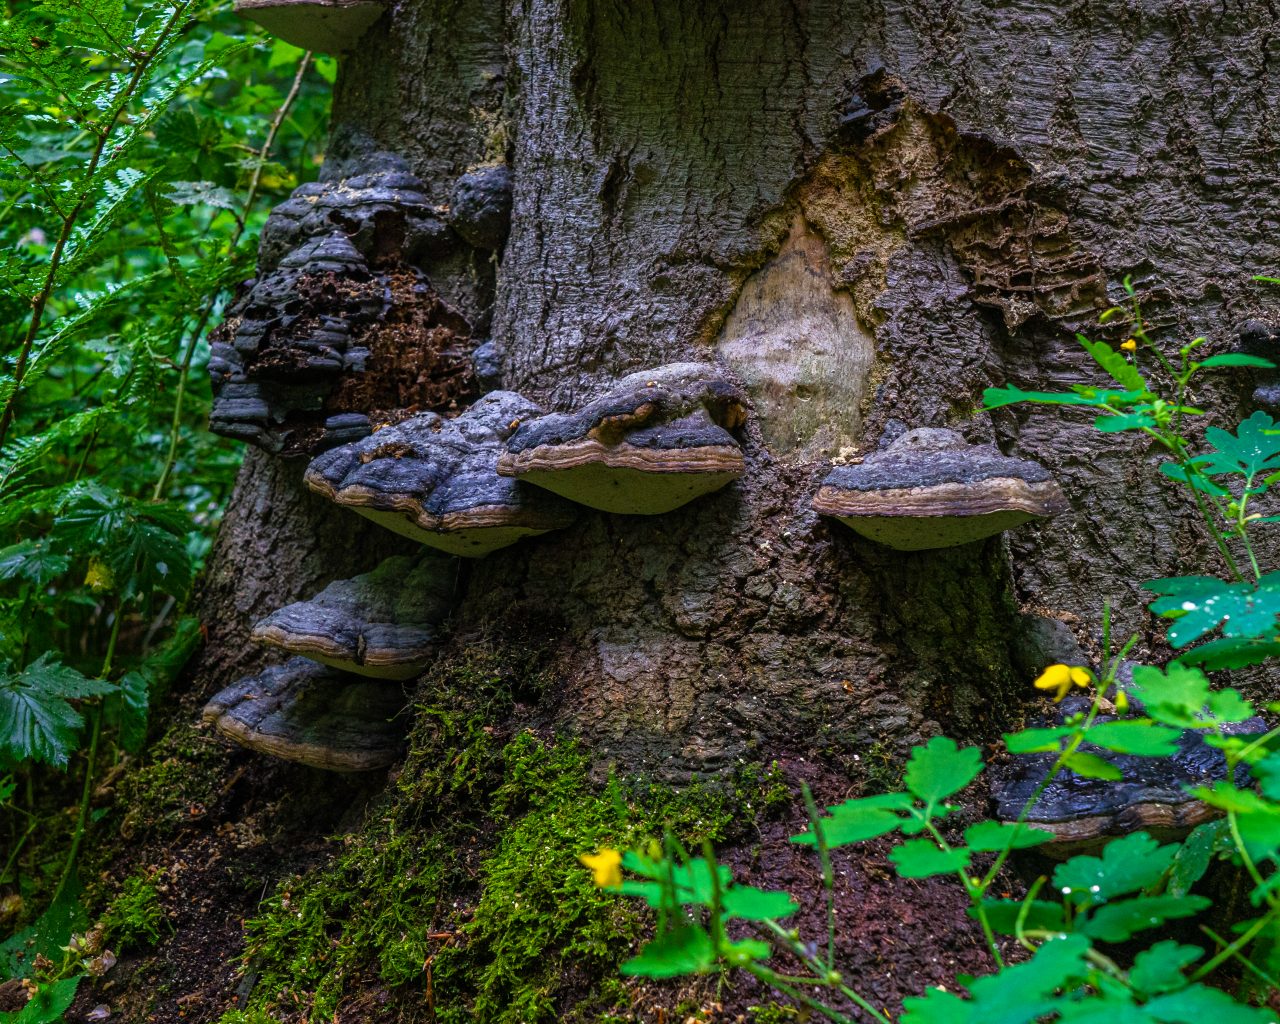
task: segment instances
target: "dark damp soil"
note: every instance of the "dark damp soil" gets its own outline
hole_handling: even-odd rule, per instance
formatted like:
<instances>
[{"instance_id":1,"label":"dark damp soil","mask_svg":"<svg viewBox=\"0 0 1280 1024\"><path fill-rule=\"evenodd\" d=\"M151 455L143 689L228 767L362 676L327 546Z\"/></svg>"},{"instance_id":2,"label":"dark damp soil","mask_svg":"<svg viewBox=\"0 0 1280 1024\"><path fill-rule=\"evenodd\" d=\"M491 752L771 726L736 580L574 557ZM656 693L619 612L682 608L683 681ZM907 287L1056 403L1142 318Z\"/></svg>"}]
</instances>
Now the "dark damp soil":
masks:
<instances>
[{"instance_id":1,"label":"dark damp soil","mask_svg":"<svg viewBox=\"0 0 1280 1024\"><path fill-rule=\"evenodd\" d=\"M359 829L364 812L387 778L343 777L283 764L227 746L197 725L200 701L188 698L173 710L170 727L115 792L113 805L95 833L86 882L103 905L131 875L153 877L166 922L155 948L117 950L120 962L102 979L82 986L66 1024L87 1024L95 1008L109 1008L108 1021L126 1024L190 1021L209 1024L246 1003L255 979L242 971L243 925L282 878L326 863L341 846L339 835ZM903 998L932 985L951 985L957 973L985 974L991 967L978 930L965 916L966 898L953 878L899 879L886 858L892 841L877 841L834 852L837 964L846 979L872 1002L896 1014ZM801 782L807 782L824 805L867 791L833 768L794 758L777 760L794 800L757 820L736 843L718 851L742 882L789 891L803 906L792 922L806 942L825 944L826 922L819 861L812 850L787 841L807 824L798 794ZM629 1011L605 1019L677 1024L687 1020L752 1021L750 1008L769 1004L776 996L743 973L722 984L711 978L679 983L631 983ZM428 1021L424 983L390 991L373 973L341 1002L340 1024ZM587 999L596 980L585 976L571 983ZM957 815L957 827L982 815ZM304 1016L277 1010L283 1021ZM985 794L974 793L973 803L985 804Z\"/></svg>"}]
</instances>

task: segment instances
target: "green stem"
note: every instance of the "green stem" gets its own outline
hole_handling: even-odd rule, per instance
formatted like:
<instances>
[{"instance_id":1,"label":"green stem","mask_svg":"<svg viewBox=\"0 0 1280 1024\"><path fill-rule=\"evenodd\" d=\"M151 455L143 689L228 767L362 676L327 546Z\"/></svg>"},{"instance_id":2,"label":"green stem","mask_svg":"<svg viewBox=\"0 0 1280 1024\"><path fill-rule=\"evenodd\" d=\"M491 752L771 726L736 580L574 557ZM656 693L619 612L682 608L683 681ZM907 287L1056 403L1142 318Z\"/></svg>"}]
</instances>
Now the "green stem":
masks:
<instances>
[{"instance_id":1,"label":"green stem","mask_svg":"<svg viewBox=\"0 0 1280 1024\"><path fill-rule=\"evenodd\" d=\"M76 202L62 219L59 234L50 256L50 261L40 288L30 302L31 313L13 370L13 389L0 414L0 447L4 443L14 415L17 399L35 341L41 326L45 309L56 285L58 272L76 223L93 193L93 179L113 130L140 85L144 75L171 32L185 15L187 4L178 4L175 8L152 48L140 56L129 80L121 92L119 100L103 125L97 132L97 139L83 174L85 186Z\"/></svg>"},{"instance_id":2,"label":"green stem","mask_svg":"<svg viewBox=\"0 0 1280 1024\"><path fill-rule=\"evenodd\" d=\"M72 842L54 897L55 902L61 895L73 875L82 843L87 827L94 780L97 754L101 736L103 719L101 702L97 702L89 713L92 720L90 744L87 755L84 780L75 831ZM107 679L111 672L117 642L124 615L124 601L118 603L100 678Z\"/></svg>"},{"instance_id":3,"label":"green stem","mask_svg":"<svg viewBox=\"0 0 1280 1024\"><path fill-rule=\"evenodd\" d=\"M854 1024L852 1019L827 1006L820 1001L797 989L766 967L755 963L743 964L744 969L761 981L785 995L838 1024ZM876 1018L884 1024L893 1024L882 1015L876 1014Z\"/></svg>"},{"instance_id":4,"label":"green stem","mask_svg":"<svg viewBox=\"0 0 1280 1024\"><path fill-rule=\"evenodd\" d=\"M826 967L828 971L834 970L835 954L836 920L834 889L834 876L829 849L816 804L808 785L804 784L802 788L803 796L819 855L826 901L827 930L828 934Z\"/></svg>"},{"instance_id":5,"label":"green stem","mask_svg":"<svg viewBox=\"0 0 1280 1024\"><path fill-rule=\"evenodd\" d=\"M1223 963L1230 959L1251 942L1273 920L1274 914L1268 913L1257 919L1251 927L1199 968L1189 977L1189 981L1194 982L1204 978Z\"/></svg>"},{"instance_id":6,"label":"green stem","mask_svg":"<svg viewBox=\"0 0 1280 1024\"><path fill-rule=\"evenodd\" d=\"M882 1024L893 1023L857 992L842 983L826 980L830 975L824 971L821 961L810 955L804 947L793 935L771 918L760 922L781 941L787 950L815 974L815 978L811 983L835 987L839 992Z\"/></svg>"},{"instance_id":7,"label":"green stem","mask_svg":"<svg viewBox=\"0 0 1280 1024\"><path fill-rule=\"evenodd\" d=\"M182 358L171 423L168 449L161 473L153 491L153 500L160 500L164 495L176 461L180 435L182 408L196 346L203 335L216 305L216 294L208 299L197 322L188 339ZM262 171L283 121L299 93L304 75L312 58L311 52L307 51L300 62L291 87L274 117L262 148L258 153L242 213L230 240L229 249L234 250L246 228L248 218L256 199Z\"/></svg>"},{"instance_id":8,"label":"green stem","mask_svg":"<svg viewBox=\"0 0 1280 1024\"><path fill-rule=\"evenodd\" d=\"M1225 947L1224 952L1228 952L1232 958L1236 960L1246 969L1250 971L1273 990L1280 991L1280 981L1265 972L1249 959L1241 954L1235 943L1231 943L1207 926L1201 925L1201 930L1218 944Z\"/></svg>"}]
</instances>

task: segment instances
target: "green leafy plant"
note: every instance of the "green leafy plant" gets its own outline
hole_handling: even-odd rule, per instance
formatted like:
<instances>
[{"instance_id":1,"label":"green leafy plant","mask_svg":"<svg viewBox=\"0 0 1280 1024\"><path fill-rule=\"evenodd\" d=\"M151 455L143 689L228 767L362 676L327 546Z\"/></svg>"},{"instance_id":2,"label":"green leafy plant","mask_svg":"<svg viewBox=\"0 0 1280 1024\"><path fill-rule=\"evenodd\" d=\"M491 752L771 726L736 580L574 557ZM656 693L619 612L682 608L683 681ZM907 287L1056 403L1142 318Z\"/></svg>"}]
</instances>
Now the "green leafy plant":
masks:
<instances>
[{"instance_id":1,"label":"green leafy plant","mask_svg":"<svg viewBox=\"0 0 1280 1024\"><path fill-rule=\"evenodd\" d=\"M248 276L268 206L316 173L336 63L263 37L234 15L228 0L31 0L0 7L0 409L0 832L6 835L0 885L34 913L76 891L75 866L92 819L91 796L102 769L143 747L151 707L199 643L199 624L182 613L186 595L207 551L240 457L236 447L207 433L206 334L238 282ZM70 979L39 974L30 958L10 962L6 976L38 984L23 1022L61 1003Z\"/></svg>"},{"instance_id":2,"label":"green leafy plant","mask_svg":"<svg viewBox=\"0 0 1280 1024\"><path fill-rule=\"evenodd\" d=\"M1187 403L1191 385L1202 369L1271 367L1265 360L1231 354L1194 359L1205 339L1197 338L1170 359L1148 333L1134 289L1125 281L1128 303L1106 311L1104 323L1125 316L1129 337L1118 348L1082 337L1078 340L1116 387L1075 386L1070 392L1033 392L1007 387L987 390L987 409L1022 403L1089 409L1102 432L1143 431L1169 454L1160 473L1184 486L1202 517L1229 575L1175 577L1148 582L1152 612L1171 620L1167 639L1178 655L1165 667L1135 666L1127 690L1117 677L1138 636L1113 649L1110 608L1103 610L1103 666L1051 665L1035 683L1059 700L1075 688L1093 690L1089 706L1054 725L1004 735L1010 755L1053 755L1050 767L1014 822L983 820L957 831L949 825L957 796L985 770L981 751L939 736L913 749L898 791L845 801L820 812L805 789L811 828L791 841L813 847L821 865L828 924L825 944L806 941L784 922L799 909L789 894L739 885L706 843L696 858L670 835L642 850L604 851L582 857L602 888L644 900L657 914L657 934L622 971L653 978L744 970L811 1013L839 1022L852 1021L846 1005L883 1024L891 1019L860 993L837 965L832 851L879 837L898 836L888 860L902 878L952 875L963 889L992 961L993 973L906 999L900 1024L973 1024L1057 1021L1192 1024L1209 1016L1233 1024L1275 1024L1275 1013L1249 1005L1249 996L1280 989L1280 728L1249 736L1238 731L1259 710L1235 688L1213 689L1205 670L1255 665L1280 652L1280 572L1261 571L1251 531L1278 518L1255 512L1258 500L1280 479L1280 424L1257 412L1232 432L1209 426L1199 446L1189 428L1205 412ZM1098 854L1074 856L1034 882L1022 899L993 896L993 887L1011 855L1053 841L1054 834L1027 823L1032 810L1052 781L1066 772L1092 779L1119 780L1122 773L1107 756L1169 758L1188 729L1224 754L1226 777L1192 792L1221 815L1178 842L1162 844L1141 831L1107 842ZM1251 915L1234 922L1229 938L1204 922L1212 899L1194 890L1216 858L1232 861L1248 880ZM1160 934L1173 921L1195 922L1203 944L1181 943ZM1139 353L1148 353L1168 384L1161 394L1138 368ZM1235 996L1212 984L1228 966L1243 983Z\"/></svg>"}]
</instances>

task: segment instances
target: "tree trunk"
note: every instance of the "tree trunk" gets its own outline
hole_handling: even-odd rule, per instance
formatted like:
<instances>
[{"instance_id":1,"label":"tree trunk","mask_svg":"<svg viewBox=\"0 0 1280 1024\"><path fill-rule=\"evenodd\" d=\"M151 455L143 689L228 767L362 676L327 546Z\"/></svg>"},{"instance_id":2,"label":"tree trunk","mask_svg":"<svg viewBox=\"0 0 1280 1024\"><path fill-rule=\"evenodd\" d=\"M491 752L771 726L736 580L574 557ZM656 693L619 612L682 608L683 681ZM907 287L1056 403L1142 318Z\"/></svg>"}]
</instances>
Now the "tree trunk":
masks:
<instances>
[{"instance_id":1,"label":"tree trunk","mask_svg":"<svg viewBox=\"0 0 1280 1024\"><path fill-rule=\"evenodd\" d=\"M896 757L930 734L987 742L1031 708L1029 617L1057 618L1096 656L1103 602L1116 608L1116 634L1141 633L1138 652L1160 657L1160 631L1141 610L1144 579L1219 568L1194 508L1153 470L1162 457L1142 434L1098 435L1082 415L977 412L983 388L1006 383L1046 390L1100 379L1076 341L1131 275L1153 326L1169 338L1205 334L1223 352L1247 320L1269 317L1270 297L1250 276L1280 268L1274 11L1263 0L969 3L675 0L610 4L566 0L402 0L345 61L337 89L328 177L374 149L402 154L435 202L447 204L457 176L479 164L507 161L515 184L510 236L498 256L463 247L434 255L422 266L432 284L502 356L502 383L554 410L574 409L623 374L681 360L717 362L744 384L752 400L742 481L662 517L585 514L574 527L501 550L470 566L453 634L542 636L558 683L529 717L579 735L599 763L678 782L726 773L741 761L836 752L853 777L872 748ZM905 428L942 425L1049 467L1071 503L1067 514L979 543L942 551L893 552L815 514L810 502L832 459L863 456ZM250 453L212 563L205 617L218 623L199 681L211 692L249 664L244 642L251 619L406 544L302 491L298 464ZM1242 374L1197 397L1230 426L1250 411L1251 384Z\"/></svg>"}]
</instances>

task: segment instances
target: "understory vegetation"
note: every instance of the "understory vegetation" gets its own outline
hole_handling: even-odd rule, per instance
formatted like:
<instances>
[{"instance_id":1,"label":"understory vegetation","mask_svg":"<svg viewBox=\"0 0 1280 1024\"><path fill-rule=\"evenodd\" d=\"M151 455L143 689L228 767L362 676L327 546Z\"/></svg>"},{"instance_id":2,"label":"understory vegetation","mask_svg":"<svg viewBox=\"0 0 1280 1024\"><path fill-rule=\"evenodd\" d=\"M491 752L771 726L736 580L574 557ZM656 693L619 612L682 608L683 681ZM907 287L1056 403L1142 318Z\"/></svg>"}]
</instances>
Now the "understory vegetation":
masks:
<instances>
[{"instance_id":1,"label":"understory vegetation","mask_svg":"<svg viewBox=\"0 0 1280 1024\"><path fill-rule=\"evenodd\" d=\"M1235 687L1213 687L1207 672L1273 664L1280 651L1280 571L1263 571L1256 554L1255 533L1280 519L1257 511L1280 478L1280 423L1258 410L1231 432L1213 425L1193 437L1193 423L1206 412L1190 404L1203 370L1274 370L1268 360L1238 352L1199 358L1203 337L1180 346L1149 334L1135 290L1124 281L1126 300L1100 317L1122 328L1119 346L1079 336L1080 343L1111 380L1106 386L1076 385L1068 392L1027 392L1015 387L987 389L986 410L1024 404L1089 410L1100 432L1144 432L1167 456L1159 471L1184 487L1220 555L1225 577L1197 575L1147 581L1151 612L1170 621L1166 638L1176 656L1161 668L1126 661L1139 637L1113 638L1110 606L1102 609L1100 665L1050 664L1033 684L1060 702L1077 688L1092 694L1087 708L1060 716L1060 724L1004 734L1007 753L1050 762L1014 820L983 820L958 830L945 821L962 807L947 803L985 771L983 751L939 736L913 749L900 784L885 793L852 799L820 812L805 789L811 828L791 840L814 848L826 889L827 933L808 937L785 923L801 908L788 894L737 883L708 840L692 850L675 835L624 850L606 848L582 859L602 889L642 900L658 914L658 934L620 968L624 974L653 978L746 972L811 1014L843 1024L862 1019L893 1024L888 1012L864 996L860 979L843 974L837 961L833 852L889 834L903 837L887 857L901 878L954 877L988 946L992 973L906 999L900 1024L1031 1024L1035 1021L1275 1024L1280 968L1280 727L1267 729L1258 712L1280 712L1280 702L1258 706ZM992 895L1011 856L1054 842L1054 830L1034 826L1033 810L1052 783L1068 772L1080 780L1125 781L1115 757L1175 759L1188 732L1222 753L1223 771L1191 790L1212 817L1181 840L1162 844L1144 831L1095 838L1096 851L1075 856L1035 879L1022 898ZM1217 907L1201 883L1215 861L1227 862L1249 890L1245 909Z\"/></svg>"},{"instance_id":2,"label":"understory vegetation","mask_svg":"<svg viewBox=\"0 0 1280 1024\"><path fill-rule=\"evenodd\" d=\"M0 10L0 506L0 805L2 924L17 931L0 953L2 977L41 986L21 1020L57 1020L103 940L123 947L161 938L144 880L129 880L108 909L106 930L68 953L71 929L83 924L78 873L86 834L103 811L93 805L99 784L116 777L148 739L149 715L202 639L199 623L184 614L185 599L207 554L240 460L238 448L204 430L209 401L206 334L236 283L251 273L259 231L271 206L319 170L335 63L251 32L226 1L184 0L164 6L136 0L20 0Z\"/></svg>"}]
</instances>

